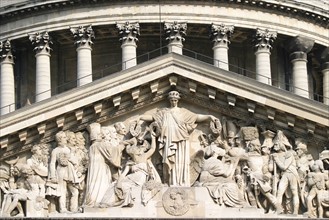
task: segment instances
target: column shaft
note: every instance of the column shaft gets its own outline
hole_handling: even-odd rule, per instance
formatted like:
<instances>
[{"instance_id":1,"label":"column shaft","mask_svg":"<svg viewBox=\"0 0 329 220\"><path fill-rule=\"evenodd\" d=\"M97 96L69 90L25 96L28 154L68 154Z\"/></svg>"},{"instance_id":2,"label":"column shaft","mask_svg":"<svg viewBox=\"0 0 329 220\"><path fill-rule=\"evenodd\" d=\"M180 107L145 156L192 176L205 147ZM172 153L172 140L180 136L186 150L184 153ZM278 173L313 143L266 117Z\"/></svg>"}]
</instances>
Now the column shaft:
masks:
<instances>
[{"instance_id":1,"label":"column shaft","mask_svg":"<svg viewBox=\"0 0 329 220\"><path fill-rule=\"evenodd\" d=\"M269 48L260 48L255 52L256 58L256 80L263 83L267 84L272 85L271 76L270 56L270 53L271 55Z\"/></svg>"},{"instance_id":2,"label":"column shaft","mask_svg":"<svg viewBox=\"0 0 329 220\"><path fill-rule=\"evenodd\" d=\"M1 64L0 90L1 94L0 97L0 101L1 115L2 115L6 114L15 110L15 90L14 75L13 62L9 61L2 61Z\"/></svg>"},{"instance_id":3,"label":"column shaft","mask_svg":"<svg viewBox=\"0 0 329 220\"><path fill-rule=\"evenodd\" d=\"M36 82L35 97L35 101L38 102L47 99L51 97L51 87L50 52L52 49L51 50L50 46L52 43L51 39L47 31L42 33L37 32L37 33L28 35L30 40L34 46L34 50L36 53L35 57L36 59Z\"/></svg>"},{"instance_id":4,"label":"column shaft","mask_svg":"<svg viewBox=\"0 0 329 220\"><path fill-rule=\"evenodd\" d=\"M128 21L124 23L117 23L117 25L116 26L119 32L119 37L120 35L119 41L121 42L122 54L122 68L123 70L137 65L137 55L136 49L137 47L138 37L140 34L140 30L139 23L137 22L130 22Z\"/></svg>"},{"instance_id":5,"label":"column shaft","mask_svg":"<svg viewBox=\"0 0 329 220\"><path fill-rule=\"evenodd\" d=\"M85 44L85 45L78 46L77 50L77 86L81 86L89 83L92 82L92 65L91 48L89 45Z\"/></svg>"},{"instance_id":6,"label":"column shaft","mask_svg":"<svg viewBox=\"0 0 329 220\"><path fill-rule=\"evenodd\" d=\"M122 51L122 68L123 70L137 65L136 54L136 49L137 45L133 42L131 43L124 43L121 45Z\"/></svg>"},{"instance_id":7,"label":"column shaft","mask_svg":"<svg viewBox=\"0 0 329 220\"><path fill-rule=\"evenodd\" d=\"M272 31L267 30L269 29L262 30L258 28L257 28L254 40L256 52L255 51L256 61L256 80L265 84L272 85L271 69L270 54L271 56L270 50L272 49L272 45L274 41L277 37L277 33Z\"/></svg>"},{"instance_id":8,"label":"column shaft","mask_svg":"<svg viewBox=\"0 0 329 220\"><path fill-rule=\"evenodd\" d=\"M46 99L51 97L51 84L50 63L50 54L46 52L42 51L35 55L36 59L36 100L34 101L38 102Z\"/></svg>"},{"instance_id":9,"label":"column shaft","mask_svg":"<svg viewBox=\"0 0 329 220\"><path fill-rule=\"evenodd\" d=\"M168 44L168 53L176 53L182 55L183 53L183 44L179 42L172 42Z\"/></svg>"},{"instance_id":10,"label":"column shaft","mask_svg":"<svg viewBox=\"0 0 329 220\"><path fill-rule=\"evenodd\" d=\"M210 38L214 44L213 45L213 50L214 66L218 67L222 69L229 70L228 57L228 45L231 44L229 40L234 30L234 26L232 25L227 25L221 24L219 25L211 24L210 29Z\"/></svg>"},{"instance_id":11,"label":"column shaft","mask_svg":"<svg viewBox=\"0 0 329 220\"><path fill-rule=\"evenodd\" d=\"M322 69L323 77L323 91L324 101L323 99L324 104L329 105L329 68L323 70ZM329 65L327 66L329 67Z\"/></svg>"},{"instance_id":12,"label":"column shaft","mask_svg":"<svg viewBox=\"0 0 329 220\"><path fill-rule=\"evenodd\" d=\"M293 91L295 94L306 98L310 98L309 91L309 87L307 67L307 53L309 53L313 47L314 43L314 40L309 39L302 36L296 36L288 41L286 45L287 49L291 53L290 56L292 67L292 79L293 83L292 87Z\"/></svg>"},{"instance_id":13,"label":"column shaft","mask_svg":"<svg viewBox=\"0 0 329 220\"><path fill-rule=\"evenodd\" d=\"M308 98L309 98L308 78L307 71L307 63L306 54L302 52L297 54L302 55L294 59L291 60L292 65L293 83L293 89L294 93L303 97ZM298 55L295 53L294 53L294 54Z\"/></svg>"},{"instance_id":14,"label":"column shaft","mask_svg":"<svg viewBox=\"0 0 329 220\"><path fill-rule=\"evenodd\" d=\"M92 40L95 38L94 32L92 28L92 25L90 25L86 27L81 26L73 28L74 27L70 27L70 30L73 35L75 40L75 44L77 47L76 52L77 50L77 85L78 87L92 82L92 58L91 54L93 42Z\"/></svg>"},{"instance_id":15,"label":"column shaft","mask_svg":"<svg viewBox=\"0 0 329 220\"><path fill-rule=\"evenodd\" d=\"M228 46L223 44L222 46L220 43L213 47L214 62L214 66L218 67L222 69L229 70L228 57Z\"/></svg>"}]
</instances>

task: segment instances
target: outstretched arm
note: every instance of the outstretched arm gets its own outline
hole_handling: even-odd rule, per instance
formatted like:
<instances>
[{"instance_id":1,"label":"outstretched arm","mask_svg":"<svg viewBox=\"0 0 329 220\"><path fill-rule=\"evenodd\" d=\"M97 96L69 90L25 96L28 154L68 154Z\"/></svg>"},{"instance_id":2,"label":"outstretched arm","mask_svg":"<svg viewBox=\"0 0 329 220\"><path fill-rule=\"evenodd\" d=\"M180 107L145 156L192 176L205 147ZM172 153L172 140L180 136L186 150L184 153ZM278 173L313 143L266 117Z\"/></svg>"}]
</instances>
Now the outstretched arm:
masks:
<instances>
[{"instance_id":1,"label":"outstretched arm","mask_svg":"<svg viewBox=\"0 0 329 220\"><path fill-rule=\"evenodd\" d=\"M216 120L220 120L215 117L211 115L206 115L198 114L197 117L196 122L212 121L214 122Z\"/></svg>"},{"instance_id":2,"label":"outstretched arm","mask_svg":"<svg viewBox=\"0 0 329 220\"><path fill-rule=\"evenodd\" d=\"M150 122L154 121L154 119L152 115L142 115L138 117L137 122L138 123L141 119L143 121Z\"/></svg>"}]
</instances>

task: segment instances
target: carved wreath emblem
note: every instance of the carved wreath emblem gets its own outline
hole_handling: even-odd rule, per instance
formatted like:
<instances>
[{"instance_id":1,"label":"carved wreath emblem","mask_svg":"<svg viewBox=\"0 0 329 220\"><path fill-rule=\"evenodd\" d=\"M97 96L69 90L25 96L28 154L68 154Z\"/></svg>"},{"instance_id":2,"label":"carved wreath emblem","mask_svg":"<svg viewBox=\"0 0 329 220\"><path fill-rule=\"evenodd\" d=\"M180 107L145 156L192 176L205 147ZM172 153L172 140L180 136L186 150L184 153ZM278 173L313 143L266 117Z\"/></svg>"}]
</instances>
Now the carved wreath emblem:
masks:
<instances>
[{"instance_id":1,"label":"carved wreath emblem","mask_svg":"<svg viewBox=\"0 0 329 220\"><path fill-rule=\"evenodd\" d=\"M141 133L142 129L140 124L137 124L137 121L135 121L131 123L129 129L130 132L133 137L137 137Z\"/></svg>"},{"instance_id":2,"label":"carved wreath emblem","mask_svg":"<svg viewBox=\"0 0 329 220\"><path fill-rule=\"evenodd\" d=\"M190 206L188 200L188 195L186 191L184 189L180 188L168 188L168 189L163 195L162 200L163 206L166 212L171 215L176 216L181 216L188 212L190 208Z\"/></svg>"},{"instance_id":3,"label":"carved wreath emblem","mask_svg":"<svg viewBox=\"0 0 329 220\"><path fill-rule=\"evenodd\" d=\"M218 120L214 121L216 122L211 121L210 124L210 128L212 132L213 133L219 135L221 133L222 127L221 122Z\"/></svg>"}]
</instances>

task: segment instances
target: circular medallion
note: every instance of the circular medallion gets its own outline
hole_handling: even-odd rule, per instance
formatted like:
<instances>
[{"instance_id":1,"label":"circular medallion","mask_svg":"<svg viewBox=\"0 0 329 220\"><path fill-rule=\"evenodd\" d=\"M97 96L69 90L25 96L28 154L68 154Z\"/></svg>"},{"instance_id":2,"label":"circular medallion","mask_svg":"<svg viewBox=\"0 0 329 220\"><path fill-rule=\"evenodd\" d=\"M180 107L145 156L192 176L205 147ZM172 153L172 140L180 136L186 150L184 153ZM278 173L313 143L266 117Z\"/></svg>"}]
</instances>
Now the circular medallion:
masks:
<instances>
[{"instance_id":1,"label":"circular medallion","mask_svg":"<svg viewBox=\"0 0 329 220\"><path fill-rule=\"evenodd\" d=\"M175 187L177 188L168 188L168 189L163 195L162 200L163 206L166 212L171 215L176 216L180 216L185 214L190 208L190 206L188 200L188 195L186 191L184 189Z\"/></svg>"}]
</instances>

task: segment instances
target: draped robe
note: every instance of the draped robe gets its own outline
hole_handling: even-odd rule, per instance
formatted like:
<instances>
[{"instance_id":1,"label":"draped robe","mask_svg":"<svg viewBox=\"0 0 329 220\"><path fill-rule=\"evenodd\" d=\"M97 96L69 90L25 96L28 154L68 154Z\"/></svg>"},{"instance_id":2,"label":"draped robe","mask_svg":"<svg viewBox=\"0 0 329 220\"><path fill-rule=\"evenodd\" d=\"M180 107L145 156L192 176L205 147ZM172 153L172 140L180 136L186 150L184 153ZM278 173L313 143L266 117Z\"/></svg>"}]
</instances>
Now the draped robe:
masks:
<instances>
[{"instance_id":1,"label":"draped robe","mask_svg":"<svg viewBox=\"0 0 329 220\"><path fill-rule=\"evenodd\" d=\"M153 116L155 120L160 127L161 133L158 139L159 143L159 149L163 159L164 168L170 175L169 184L175 186L190 186L189 166L190 162L189 139L191 132L195 129L196 125L197 114L193 113L186 109L176 107L178 108L166 108L159 111Z\"/></svg>"},{"instance_id":2,"label":"draped robe","mask_svg":"<svg viewBox=\"0 0 329 220\"><path fill-rule=\"evenodd\" d=\"M91 146L89 150L89 159L90 159L89 163L87 179L86 185L87 185L85 197L85 206L93 207L98 206L101 202L108 188L112 182L112 177L110 167L110 165L118 167L121 161L121 154L122 150L117 146L112 145L108 142L101 140L94 142Z\"/></svg>"}]
</instances>

